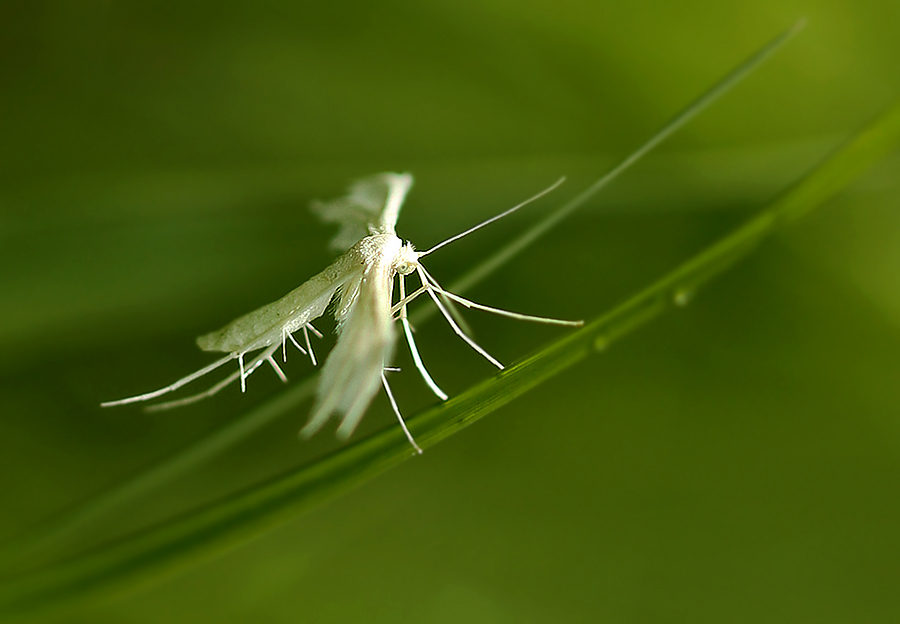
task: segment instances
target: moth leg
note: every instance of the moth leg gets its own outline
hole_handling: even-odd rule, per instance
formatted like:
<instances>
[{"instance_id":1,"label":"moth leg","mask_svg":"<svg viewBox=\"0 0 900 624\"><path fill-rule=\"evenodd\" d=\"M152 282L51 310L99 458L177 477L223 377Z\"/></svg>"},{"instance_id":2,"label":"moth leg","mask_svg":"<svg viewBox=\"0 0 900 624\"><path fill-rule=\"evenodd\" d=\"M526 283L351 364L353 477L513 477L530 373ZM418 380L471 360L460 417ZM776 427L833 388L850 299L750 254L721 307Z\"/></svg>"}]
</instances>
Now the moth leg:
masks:
<instances>
[{"instance_id":1,"label":"moth leg","mask_svg":"<svg viewBox=\"0 0 900 624\"><path fill-rule=\"evenodd\" d=\"M294 339L294 335L289 332L286 332L288 338L290 338L291 342L295 344L293 345L298 348L303 355L306 355L306 349L305 349L299 345L301 344ZM304 332L306 330L305 326L304 328Z\"/></svg>"},{"instance_id":2,"label":"moth leg","mask_svg":"<svg viewBox=\"0 0 900 624\"><path fill-rule=\"evenodd\" d=\"M401 414L399 408L393 395L384 372L382 370L381 378L387 395L394 412L408 440L418 454L422 454L422 449L417 444L409 431Z\"/></svg>"},{"instance_id":3,"label":"moth leg","mask_svg":"<svg viewBox=\"0 0 900 624\"><path fill-rule=\"evenodd\" d=\"M244 370L244 366L243 357L244 353L240 353L238 357L240 374L241 390L242 393L246 392L246 381L245 383L246 378Z\"/></svg>"},{"instance_id":4,"label":"moth leg","mask_svg":"<svg viewBox=\"0 0 900 624\"><path fill-rule=\"evenodd\" d=\"M424 365L417 348L407 316L407 311L405 303L399 310L399 319L403 327L404 332L415 365L426 383L433 392L437 396L442 400L447 400L448 396L433 380ZM405 298L405 278L401 275L399 281L400 297L402 302Z\"/></svg>"},{"instance_id":5,"label":"moth leg","mask_svg":"<svg viewBox=\"0 0 900 624\"><path fill-rule=\"evenodd\" d=\"M448 291L445 291L429 272L422 267L422 271L430 283L434 287L445 303L448 311L460 327L467 335L472 336L474 332L471 327L462 315L456 304L451 298L447 296ZM423 281L423 287L427 287Z\"/></svg>"},{"instance_id":6,"label":"moth leg","mask_svg":"<svg viewBox=\"0 0 900 624\"><path fill-rule=\"evenodd\" d=\"M214 395L238 379L243 371L239 370L233 373L207 390L184 398L148 406L144 410L148 412L161 411L194 403ZM272 354L277 350L277 345L271 348L256 358L251 366L243 373L246 378L256 370L267 358L271 358Z\"/></svg>"},{"instance_id":7,"label":"moth leg","mask_svg":"<svg viewBox=\"0 0 900 624\"><path fill-rule=\"evenodd\" d=\"M283 383L287 383L288 379L282 370L281 370L276 361L270 353L265 359L272 367Z\"/></svg>"},{"instance_id":8,"label":"moth leg","mask_svg":"<svg viewBox=\"0 0 900 624\"><path fill-rule=\"evenodd\" d=\"M423 285L411 294L405 297L401 297L400 301L399 301L390 308L391 315L395 314L409 303L425 292L427 289L427 287Z\"/></svg>"},{"instance_id":9,"label":"moth leg","mask_svg":"<svg viewBox=\"0 0 900 624\"><path fill-rule=\"evenodd\" d=\"M101 403L101 407L107 407L121 405L136 402L146 401L171 392L209 373L239 356L232 353L195 372L190 374L167 386L158 390L135 396L123 399Z\"/></svg>"},{"instance_id":10,"label":"moth leg","mask_svg":"<svg viewBox=\"0 0 900 624\"><path fill-rule=\"evenodd\" d=\"M522 314L488 306L476 303L450 292L445 290L437 284L436 280L423 268L423 273L428 279L435 291L444 296L450 300L454 300L468 308L478 309L514 319L548 324L568 326L583 326L584 321L572 321L548 318Z\"/></svg>"},{"instance_id":11,"label":"moth leg","mask_svg":"<svg viewBox=\"0 0 900 624\"><path fill-rule=\"evenodd\" d=\"M306 346L306 350L310 357L312 365L315 366L317 365L316 357L312 348L309 336L309 327L321 338L322 336L311 324L307 323L303 328L304 337Z\"/></svg>"},{"instance_id":12,"label":"moth leg","mask_svg":"<svg viewBox=\"0 0 900 624\"><path fill-rule=\"evenodd\" d=\"M456 334L462 338L472 348L500 370L504 369L503 365L489 354L467 335L463 332L453 319L441 302L440 298L435 293L435 289L427 280L425 273L420 265L417 269L424 284L428 284L427 291L438 308Z\"/></svg>"},{"instance_id":13,"label":"moth leg","mask_svg":"<svg viewBox=\"0 0 900 624\"><path fill-rule=\"evenodd\" d=\"M148 406L143 409L148 412L161 411L194 403L214 395L238 379L241 371L235 371L227 377L207 390L185 398L166 402Z\"/></svg>"},{"instance_id":14,"label":"moth leg","mask_svg":"<svg viewBox=\"0 0 900 624\"><path fill-rule=\"evenodd\" d=\"M271 347L255 358L250 367L245 370L243 364L242 353L239 358L242 387L242 392L245 392L245 380L267 360L275 360L271 357L277 348L277 344ZM283 372L279 375L282 376Z\"/></svg>"},{"instance_id":15,"label":"moth leg","mask_svg":"<svg viewBox=\"0 0 900 624\"><path fill-rule=\"evenodd\" d=\"M460 327L467 335L471 336L473 333L472 329L468 322L462 315L458 307L454 301L448 297L440 290L436 291L443 299L448 311Z\"/></svg>"},{"instance_id":16,"label":"moth leg","mask_svg":"<svg viewBox=\"0 0 900 624\"><path fill-rule=\"evenodd\" d=\"M287 363L286 362L287 355L286 344L288 337L296 348L306 355L307 351L296 342L291 333L286 330L285 327L282 327L282 348L283 362Z\"/></svg>"}]
</instances>

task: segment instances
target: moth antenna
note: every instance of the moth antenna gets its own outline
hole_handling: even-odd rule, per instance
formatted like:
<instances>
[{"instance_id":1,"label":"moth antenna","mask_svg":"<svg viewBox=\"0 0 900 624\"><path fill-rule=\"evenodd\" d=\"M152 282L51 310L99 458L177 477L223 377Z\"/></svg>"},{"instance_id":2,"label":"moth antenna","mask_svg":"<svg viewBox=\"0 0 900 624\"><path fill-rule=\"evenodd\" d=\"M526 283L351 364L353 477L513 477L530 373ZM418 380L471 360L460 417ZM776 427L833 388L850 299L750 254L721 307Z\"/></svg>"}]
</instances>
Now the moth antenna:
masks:
<instances>
[{"instance_id":1,"label":"moth antenna","mask_svg":"<svg viewBox=\"0 0 900 624\"><path fill-rule=\"evenodd\" d=\"M423 274L429 280L434 290L450 299L455 301L468 308L472 308L519 320L534 322L545 324L579 327L584 325L584 320L572 321L522 314L488 306L471 301L441 288L430 274L422 267Z\"/></svg>"},{"instance_id":2,"label":"moth antenna","mask_svg":"<svg viewBox=\"0 0 900 624\"><path fill-rule=\"evenodd\" d=\"M194 372L161 389L143 394L118 400L101 403L101 407L109 407L150 400L173 391L211 372L237 357L237 355L232 353L214 362L209 365Z\"/></svg>"},{"instance_id":3,"label":"moth antenna","mask_svg":"<svg viewBox=\"0 0 900 624\"><path fill-rule=\"evenodd\" d=\"M427 291L443 316L451 326L455 333L459 336L477 352L499 369L503 370L504 366L489 354L472 339L464 333L462 331L445 308L438 297L435 293L434 289L427 280L420 264L417 268L423 284L428 284Z\"/></svg>"},{"instance_id":4,"label":"moth antenna","mask_svg":"<svg viewBox=\"0 0 900 624\"><path fill-rule=\"evenodd\" d=\"M509 215L528 204L536 200L553 191L565 181L565 177L563 177L549 187L530 198L515 206L468 229L439 243L426 251L418 252L419 258L427 255L440 248L464 237L485 226Z\"/></svg>"},{"instance_id":5,"label":"moth antenna","mask_svg":"<svg viewBox=\"0 0 900 624\"><path fill-rule=\"evenodd\" d=\"M381 378L387 395L394 412L408 440L418 454L422 454L423 451L417 444L408 429L393 395L384 372L382 372Z\"/></svg>"},{"instance_id":6,"label":"moth antenna","mask_svg":"<svg viewBox=\"0 0 900 624\"><path fill-rule=\"evenodd\" d=\"M400 309L399 316L410 351L415 365L425 382L436 396L443 400L447 400L448 396L434 381L425 367L417 348L407 316L405 303ZM399 286L401 301L405 298L405 277L400 275Z\"/></svg>"}]
</instances>

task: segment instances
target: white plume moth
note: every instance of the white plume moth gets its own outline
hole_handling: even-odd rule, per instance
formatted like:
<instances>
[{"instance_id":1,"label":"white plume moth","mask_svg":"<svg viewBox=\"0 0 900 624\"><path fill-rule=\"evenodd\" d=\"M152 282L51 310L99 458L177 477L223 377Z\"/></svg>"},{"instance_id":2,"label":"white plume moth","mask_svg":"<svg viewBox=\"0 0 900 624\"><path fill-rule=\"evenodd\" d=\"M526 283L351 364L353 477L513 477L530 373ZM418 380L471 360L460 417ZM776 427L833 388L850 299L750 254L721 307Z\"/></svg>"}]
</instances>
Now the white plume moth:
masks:
<instances>
[{"instance_id":1,"label":"white plume moth","mask_svg":"<svg viewBox=\"0 0 900 624\"><path fill-rule=\"evenodd\" d=\"M311 416L301 433L307 437L317 432L334 413L342 418L336 434L344 439L352 433L381 384L410 443L421 452L405 424L384 373L392 356L396 340L395 321L400 321L415 365L429 388L442 400L448 398L427 371L418 352L407 316L407 304L426 292L457 335L500 370L504 366L479 346L459 325L455 304L522 320L569 326L581 326L583 321L566 321L520 314L478 304L443 289L421 264L420 259L436 250L506 216L555 189L562 179L532 198L420 253L396 235L395 227L402 203L413 182L411 174L382 173L353 182L347 195L327 203L315 203L313 209L323 220L340 224L340 230L330 246L344 253L329 267L277 301L238 318L221 329L199 337L196 344L205 351L226 352L226 356L162 389L100 405L106 407L150 400L173 391L236 359L239 369L204 392L147 407L153 411L189 404L213 395L238 379L244 392L248 376L267 361L282 381L288 381L274 357L279 347L286 361L288 340L316 364L308 333L320 335L310 323L324 314L333 299L338 338L323 367ZM415 272L420 286L408 295L405 278ZM392 300L395 276L399 284L399 301ZM304 347L293 336L302 331ZM246 363L246 354L259 351Z\"/></svg>"}]
</instances>

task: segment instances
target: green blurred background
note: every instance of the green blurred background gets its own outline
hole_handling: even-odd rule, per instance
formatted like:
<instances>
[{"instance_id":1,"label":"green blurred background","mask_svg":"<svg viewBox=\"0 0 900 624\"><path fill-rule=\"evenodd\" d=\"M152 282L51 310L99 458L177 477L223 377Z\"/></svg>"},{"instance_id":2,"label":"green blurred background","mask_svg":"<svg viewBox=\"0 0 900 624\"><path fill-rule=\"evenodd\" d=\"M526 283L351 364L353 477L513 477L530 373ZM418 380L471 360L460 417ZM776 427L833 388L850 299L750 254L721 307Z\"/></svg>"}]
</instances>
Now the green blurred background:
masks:
<instances>
[{"instance_id":1,"label":"green blurred background","mask_svg":"<svg viewBox=\"0 0 900 624\"><path fill-rule=\"evenodd\" d=\"M445 284L589 183L747 54L803 15L810 24L797 40L654 155L470 295L486 304L562 318L592 318L640 289L734 227L892 102L900 91L900 6L895 0L752 2L621 2L490 0L359 2L121 2L99 1L0 3L0 405L0 537L9 539L35 522L123 479L284 390L269 370L255 374L244 396L235 391L170 414L98 409L99 402L156 388L209 362L192 339L284 294L331 261L325 245L332 231L308 214L310 199L335 197L355 177L386 170L411 171L417 179L400 219L399 233L424 247L520 201L565 174L570 181L552 197L429 259L429 270ZM701 293L694 303L585 362L398 469L252 543L134 595L59 618L71 622L798 622L896 622L900 617L900 382L900 161L895 157ZM328 432L304 444L295 435L307 416L307 405L211 463L98 524L73 550L128 532L308 461L338 444ZM453 395L493 372L441 323L431 322L417 333L431 374ZM504 362L512 362L565 331L469 314L482 345ZM407 415L434 402L416 374L404 373L392 383ZM385 399L377 398L357 435L395 425ZM310 372L299 355L285 369L294 382Z\"/></svg>"}]
</instances>

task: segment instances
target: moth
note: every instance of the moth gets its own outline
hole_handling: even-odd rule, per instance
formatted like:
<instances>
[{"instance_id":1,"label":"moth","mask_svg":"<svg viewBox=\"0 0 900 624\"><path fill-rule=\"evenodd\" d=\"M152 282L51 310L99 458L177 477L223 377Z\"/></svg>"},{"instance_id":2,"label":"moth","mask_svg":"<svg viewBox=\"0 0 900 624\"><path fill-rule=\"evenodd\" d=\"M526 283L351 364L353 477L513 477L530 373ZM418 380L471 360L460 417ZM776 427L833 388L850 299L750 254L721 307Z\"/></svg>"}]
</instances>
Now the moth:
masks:
<instances>
[{"instance_id":1,"label":"moth","mask_svg":"<svg viewBox=\"0 0 900 624\"><path fill-rule=\"evenodd\" d=\"M324 220L341 226L330 247L341 254L331 265L282 298L234 320L222 328L197 338L196 342L203 351L223 352L227 355L161 389L128 398L100 404L107 407L151 400L176 390L236 359L239 369L200 394L147 407L153 411L189 404L213 395L238 379L244 392L247 378L266 362L283 381L288 381L274 357L279 347L286 362L288 341L316 363L309 334L322 335L311 325L333 302L338 338L323 366L311 415L301 434L307 438L318 431L334 414L342 419L336 433L345 440L353 432L380 386L384 388L395 415L414 449L422 453L406 426L385 374L394 352L399 320L415 366L428 386L442 401L448 398L427 371L417 348L407 313L408 303L427 293L456 334L496 367L503 370L503 365L479 346L463 328L456 304L517 319L555 325L580 326L584 321L569 321L526 315L478 304L443 289L420 262L423 257L515 211L558 187L563 179L529 199L426 250L418 252L411 243L398 237L395 229L401 206L414 180L410 174L382 173L352 182L346 195L329 202L315 202L311 209ZM415 274L420 285L409 294L405 279ZM399 285L399 297L394 301L394 281ZM303 346L294 336L302 332ZM256 353L246 362L245 355Z\"/></svg>"}]
</instances>

